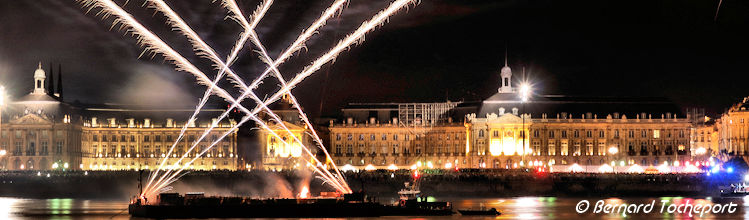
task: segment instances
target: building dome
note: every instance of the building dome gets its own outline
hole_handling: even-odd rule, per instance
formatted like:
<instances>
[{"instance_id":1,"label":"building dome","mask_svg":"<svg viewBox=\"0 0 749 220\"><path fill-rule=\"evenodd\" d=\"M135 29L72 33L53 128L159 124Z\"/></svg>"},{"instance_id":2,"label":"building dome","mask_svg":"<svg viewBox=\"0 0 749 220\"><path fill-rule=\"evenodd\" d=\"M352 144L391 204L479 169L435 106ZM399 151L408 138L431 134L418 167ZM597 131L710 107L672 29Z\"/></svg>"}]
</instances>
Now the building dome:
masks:
<instances>
[{"instance_id":1,"label":"building dome","mask_svg":"<svg viewBox=\"0 0 749 220\"><path fill-rule=\"evenodd\" d=\"M508 77L512 75L512 72L510 67L508 66L503 66L505 67L501 68L501 76L506 77Z\"/></svg>"},{"instance_id":2,"label":"building dome","mask_svg":"<svg viewBox=\"0 0 749 220\"><path fill-rule=\"evenodd\" d=\"M39 65L37 69L35 70L34 74L34 78L46 78L46 73L41 67L41 63L39 63Z\"/></svg>"}]
</instances>

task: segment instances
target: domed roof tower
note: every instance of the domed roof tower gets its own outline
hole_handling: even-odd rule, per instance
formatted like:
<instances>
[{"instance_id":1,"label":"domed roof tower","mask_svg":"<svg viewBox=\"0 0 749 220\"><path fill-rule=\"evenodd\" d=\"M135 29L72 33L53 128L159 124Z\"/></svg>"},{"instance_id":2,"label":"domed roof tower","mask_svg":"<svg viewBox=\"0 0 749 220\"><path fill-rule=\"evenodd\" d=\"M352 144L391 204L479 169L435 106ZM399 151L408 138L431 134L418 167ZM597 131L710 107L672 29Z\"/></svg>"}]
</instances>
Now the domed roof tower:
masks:
<instances>
[{"instance_id":1,"label":"domed roof tower","mask_svg":"<svg viewBox=\"0 0 749 220\"><path fill-rule=\"evenodd\" d=\"M45 85L46 73L41 67L41 62L39 62L38 67L35 71L34 74L34 85L35 85L34 89L33 94L45 94L47 93Z\"/></svg>"}]
</instances>

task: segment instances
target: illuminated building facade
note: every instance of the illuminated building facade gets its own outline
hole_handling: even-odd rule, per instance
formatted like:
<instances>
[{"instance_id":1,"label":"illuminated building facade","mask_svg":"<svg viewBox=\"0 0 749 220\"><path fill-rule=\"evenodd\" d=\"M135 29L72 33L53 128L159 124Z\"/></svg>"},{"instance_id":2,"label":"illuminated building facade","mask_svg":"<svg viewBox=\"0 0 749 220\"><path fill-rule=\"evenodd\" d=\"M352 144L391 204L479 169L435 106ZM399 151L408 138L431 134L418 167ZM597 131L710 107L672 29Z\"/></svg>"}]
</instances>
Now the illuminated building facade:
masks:
<instances>
[{"instance_id":1,"label":"illuminated building facade","mask_svg":"<svg viewBox=\"0 0 749 220\"><path fill-rule=\"evenodd\" d=\"M51 68L49 77L40 64L33 74L33 92L16 100L11 101L0 109L0 116L3 120L0 126L0 170L21 170L73 169L78 168L81 161L81 127L72 113L74 108L68 104L61 102L62 96L62 88L58 80L57 91L54 87L53 74Z\"/></svg>"},{"instance_id":2,"label":"illuminated building facade","mask_svg":"<svg viewBox=\"0 0 749 220\"><path fill-rule=\"evenodd\" d=\"M551 166L569 166L576 164L583 166L598 166L609 164L615 167L637 165L645 167L666 164L672 166L696 161L691 152L690 139L692 124L676 105L664 99L650 98L577 97L536 95L523 98L519 89L513 87L511 69L506 65L501 71L501 83L497 93L485 100L476 102L416 103L353 103L342 110L344 120L338 123L330 122L330 142L328 146L336 162L341 165L350 164L360 169L370 165L380 169L397 168L406 168L417 165L439 168L516 168L526 166L546 167Z\"/></svg>"},{"instance_id":3,"label":"illuminated building facade","mask_svg":"<svg viewBox=\"0 0 749 220\"><path fill-rule=\"evenodd\" d=\"M745 157L744 158L749 160L749 97L745 97L741 102L736 104L723 114L717 124L719 132L719 145L721 150L725 150L728 154Z\"/></svg>"},{"instance_id":4,"label":"illuminated building facade","mask_svg":"<svg viewBox=\"0 0 749 220\"><path fill-rule=\"evenodd\" d=\"M151 169L157 167L174 143L179 135L184 123L178 123L172 118L155 121L150 118L139 119L129 118L122 120L112 117L102 121L97 116L83 121L82 138L83 156L82 169L95 170L128 170ZM212 148L185 168L192 170L237 170L236 133L234 132L219 142ZM194 123L189 125L183 137L173 150L166 165L174 165L194 144L215 119L201 123ZM202 140L195 147L179 165L184 166L228 130L234 125L235 121L229 121L224 123L220 123ZM95 111L100 112L104 111L115 112L120 115L132 114L133 110L111 109L85 109L89 112ZM165 110L150 110L154 112L173 112L177 110ZM186 110L183 115L191 113Z\"/></svg>"},{"instance_id":5,"label":"illuminated building facade","mask_svg":"<svg viewBox=\"0 0 749 220\"><path fill-rule=\"evenodd\" d=\"M123 170L154 169L166 154L178 136L184 124L177 122L177 118L186 119L194 110L190 108L157 108L138 106L130 106L69 104L62 101L62 82L58 81L56 90L53 84L51 69L49 77L40 64L34 75L33 92L9 103L1 108L0 141L0 170ZM233 132L186 168L200 170L235 170L239 167L237 163L237 131ZM170 157L181 157L223 110L219 109L205 109L198 116L198 121L188 126L186 133ZM195 146L197 150L204 149L234 125L235 121L227 119L218 123L218 127ZM178 159L169 159L168 164L172 164ZM193 157L196 153L190 153L189 157ZM179 165L186 164L186 160Z\"/></svg>"},{"instance_id":6,"label":"illuminated building facade","mask_svg":"<svg viewBox=\"0 0 749 220\"><path fill-rule=\"evenodd\" d=\"M267 170L281 170L294 169L300 166L306 166L310 154L304 151L302 145L306 146L314 156L318 153L318 148L313 139L308 128L300 118L297 110L292 106L292 102L288 96L284 95L280 101L269 106L284 124L280 124L265 113L259 114L259 117L268 123L269 129L273 131L276 135L264 129L259 129L257 133L260 150L260 163L255 163L255 168Z\"/></svg>"}]
</instances>

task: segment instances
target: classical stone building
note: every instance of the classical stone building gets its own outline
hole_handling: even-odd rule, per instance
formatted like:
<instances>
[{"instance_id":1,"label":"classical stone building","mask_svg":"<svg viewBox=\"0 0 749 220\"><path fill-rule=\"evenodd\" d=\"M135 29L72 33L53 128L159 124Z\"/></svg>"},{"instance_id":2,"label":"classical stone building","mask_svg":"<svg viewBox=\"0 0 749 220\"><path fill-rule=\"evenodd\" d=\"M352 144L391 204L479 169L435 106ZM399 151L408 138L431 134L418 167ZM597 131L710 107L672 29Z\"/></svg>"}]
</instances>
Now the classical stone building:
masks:
<instances>
[{"instance_id":1,"label":"classical stone building","mask_svg":"<svg viewBox=\"0 0 749 220\"><path fill-rule=\"evenodd\" d=\"M717 124L717 128L719 132L719 145L721 150L725 150L728 154L745 157L746 160L749 155L749 97L745 97L741 102L734 105L727 111L721 115L720 119Z\"/></svg>"},{"instance_id":2,"label":"classical stone building","mask_svg":"<svg viewBox=\"0 0 749 220\"><path fill-rule=\"evenodd\" d=\"M33 92L23 97L11 101L5 106L0 107L0 170L50 170L54 169L119 170L154 169L174 144L185 122L177 121L187 119L193 112L193 108L156 108L144 106L70 104L62 101L62 83L58 81L56 91L51 79L52 69L49 78L40 65L34 73ZM205 150L213 141L217 142L213 148L206 151L186 168L203 170L220 169L234 170L241 166L237 164L237 151L236 131L229 131L236 122L229 119L216 121L217 117L224 109L204 108L197 121L188 126L185 135L175 147L170 156L180 158L192 145L199 151ZM207 128L214 122L219 125L201 141L196 142ZM227 137L218 142L218 137L228 132ZM190 158L196 157L196 152L186 155ZM173 164L177 159L170 159L167 164ZM178 165L183 166L189 160L185 160Z\"/></svg>"},{"instance_id":3,"label":"classical stone building","mask_svg":"<svg viewBox=\"0 0 749 220\"><path fill-rule=\"evenodd\" d=\"M606 164L631 167L636 164L643 167L666 165L672 166L705 159L692 157L690 138L692 124L676 105L665 99L649 98L579 97L528 94L527 90L514 88L511 68L506 66L501 69L501 81L498 93L482 101L472 102L416 103L353 103L342 110L343 118L342 122L330 122L330 147L336 162L341 165L348 164L362 168L371 165L377 168L405 168L417 165L439 168L512 168L527 166L542 167L580 165L600 166Z\"/></svg>"},{"instance_id":4,"label":"classical stone building","mask_svg":"<svg viewBox=\"0 0 749 220\"><path fill-rule=\"evenodd\" d=\"M174 118L191 114L193 110L128 108L108 108L83 108L88 117L84 119L82 129L82 169L99 170L124 170L155 169L174 145L167 161L167 165L174 165L190 148L194 148L178 165L185 166L189 161L193 161L185 169L204 170L234 170L238 168L236 150L236 133L229 129L236 123L231 120L216 122L214 118L189 124L183 137L175 144L185 123L177 122ZM215 121L218 125L200 141L201 136ZM220 110L207 109L208 114L198 115L220 114ZM228 136L220 140L218 138L228 132ZM211 149L207 149L213 142L217 142ZM157 117L164 114L168 114L173 116Z\"/></svg>"},{"instance_id":5,"label":"classical stone building","mask_svg":"<svg viewBox=\"0 0 749 220\"><path fill-rule=\"evenodd\" d=\"M259 118L267 122L268 127L270 131L263 129L259 129L257 133L260 152L260 163L255 164L255 168L267 170L282 170L293 169L306 165L311 155L317 155L318 151L318 146L312 138L311 131L306 124L301 119L297 110L294 108L290 97L284 95L280 101L269 106L284 124L279 123L269 115L264 113L259 114ZM308 152L302 148L307 146Z\"/></svg>"},{"instance_id":6,"label":"classical stone building","mask_svg":"<svg viewBox=\"0 0 749 220\"><path fill-rule=\"evenodd\" d=\"M0 169L5 170L43 169L62 168L74 169L78 168L82 158L81 145L81 133L82 127L77 119L74 108L70 105L61 101L62 97L62 88L58 84L58 90L54 92L51 68L49 78L39 64L33 75L33 92L16 100L10 101L0 108L0 114L2 118L0 126ZM4 96L2 100L9 100Z\"/></svg>"}]
</instances>

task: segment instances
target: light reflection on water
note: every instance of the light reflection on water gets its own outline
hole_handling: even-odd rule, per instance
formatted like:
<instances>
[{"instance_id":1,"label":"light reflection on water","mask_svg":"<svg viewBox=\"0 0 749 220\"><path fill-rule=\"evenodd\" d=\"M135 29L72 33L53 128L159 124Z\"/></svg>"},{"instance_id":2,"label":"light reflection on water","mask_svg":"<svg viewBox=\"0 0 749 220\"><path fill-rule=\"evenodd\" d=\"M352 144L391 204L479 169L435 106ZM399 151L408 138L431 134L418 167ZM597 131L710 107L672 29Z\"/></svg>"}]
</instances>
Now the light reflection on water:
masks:
<instances>
[{"instance_id":1,"label":"light reflection on water","mask_svg":"<svg viewBox=\"0 0 749 220\"><path fill-rule=\"evenodd\" d=\"M660 213L660 206L661 200L668 200L667 205L672 204L724 204L733 202L739 205L736 213L706 214L702 219L749 219L749 214L744 209L749 206L749 199L719 200L710 197L694 198L672 197L646 198L570 198L548 197L514 197L512 198L484 198L476 199L454 198L435 198L439 200L453 202L454 209L464 209L497 208L503 214L495 217L472 217L468 219L625 219L621 214L591 214L590 210L584 214L575 213L575 207L580 200L585 199L590 201L592 206L597 200L602 200L609 204L632 204L649 203L655 199L655 207L650 214L634 214L626 218L673 219L690 218L685 214L676 214ZM88 200L63 198L47 199L0 198L0 219L131 219L127 213L127 201L111 200ZM439 217L414 217L409 219L462 219L466 217L457 214L453 216ZM386 219L405 219L402 217L386 217Z\"/></svg>"}]
</instances>

